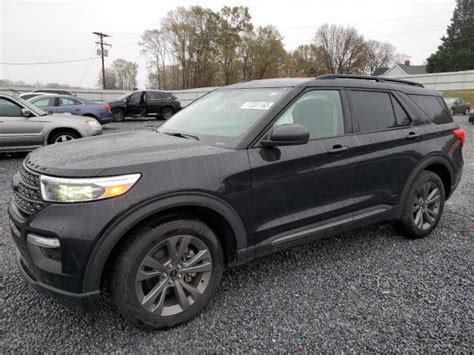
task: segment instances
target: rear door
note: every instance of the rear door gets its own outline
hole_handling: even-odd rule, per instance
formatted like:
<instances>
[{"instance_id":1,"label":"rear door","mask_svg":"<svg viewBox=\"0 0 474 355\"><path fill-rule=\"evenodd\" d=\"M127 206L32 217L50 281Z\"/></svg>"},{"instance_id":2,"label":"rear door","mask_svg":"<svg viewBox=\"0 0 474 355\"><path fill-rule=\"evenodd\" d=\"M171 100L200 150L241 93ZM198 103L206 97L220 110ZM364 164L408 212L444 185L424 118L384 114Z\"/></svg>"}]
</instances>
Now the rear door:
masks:
<instances>
[{"instance_id":1,"label":"rear door","mask_svg":"<svg viewBox=\"0 0 474 355\"><path fill-rule=\"evenodd\" d=\"M278 237L302 229L307 230L319 224L329 225L331 220L337 225L344 220L349 223L353 209L353 189L355 174L355 158L351 149L354 143L353 138L350 134L350 123L347 110L343 104L341 91L332 89L306 91L278 118L274 126L290 123L303 124L310 132L310 141L305 145L275 147L271 148L259 146L249 149L255 210L253 231L256 243L267 243L271 237L271 244L286 240L290 243L296 238L300 238L298 232L289 239Z\"/></svg>"},{"instance_id":2,"label":"rear door","mask_svg":"<svg viewBox=\"0 0 474 355\"><path fill-rule=\"evenodd\" d=\"M157 91L147 91L146 96L148 113L159 114L163 105L163 101L164 97L162 93Z\"/></svg>"},{"instance_id":3,"label":"rear door","mask_svg":"<svg viewBox=\"0 0 474 355\"><path fill-rule=\"evenodd\" d=\"M417 126L404 107L400 99L388 91L348 90L348 94L350 101L351 111L355 117L355 131L358 143L356 148L358 159L355 176L354 197L357 210L356 215L373 214L386 212L393 206L398 204L401 194L409 175L420 159L416 145L421 136L421 126Z\"/></svg>"},{"instance_id":4,"label":"rear door","mask_svg":"<svg viewBox=\"0 0 474 355\"><path fill-rule=\"evenodd\" d=\"M40 118L35 116L29 117L22 116L22 107L12 100L5 98L0 98L0 150L4 150L8 148L13 149L28 148L40 146L43 144L43 126Z\"/></svg>"},{"instance_id":5,"label":"rear door","mask_svg":"<svg viewBox=\"0 0 474 355\"><path fill-rule=\"evenodd\" d=\"M57 100L56 112L59 113L69 113L77 115L81 115L82 114L83 106L82 102L79 101L73 98L62 97L58 97Z\"/></svg>"}]
</instances>

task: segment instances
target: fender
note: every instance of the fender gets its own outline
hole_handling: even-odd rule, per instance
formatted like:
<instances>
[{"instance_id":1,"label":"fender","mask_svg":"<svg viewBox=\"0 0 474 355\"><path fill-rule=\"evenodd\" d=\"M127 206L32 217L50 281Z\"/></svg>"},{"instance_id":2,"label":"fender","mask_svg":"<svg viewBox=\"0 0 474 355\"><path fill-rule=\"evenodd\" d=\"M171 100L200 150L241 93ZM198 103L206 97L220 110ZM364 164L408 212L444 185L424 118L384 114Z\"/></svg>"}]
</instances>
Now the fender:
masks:
<instances>
[{"instance_id":1,"label":"fender","mask_svg":"<svg viewBox=\"0 0 474 355\"><path fill-rule=\"evenodd\" d=\"M418 163L416 167L412 171L408 178L401 195L400 202L403 205L405 201L408 194L409 189L413 182L420 172L426 169L429 165L436 164L440 164L447 168L449 172L452 183L454 180L454 170L448 158L438 153L434 153L426 157Z\"/></svg>"},{"instance_id":2,"label":"fender","mask_svg":"<svg viewBox=\"0 0 474 355\"><path fill-rule=\"evenodd\" d=\"M100 290L101 278L106 262L113 249L126 233L136 225L150 216L170 208L182 206L186 206L205 207L212 210L225 218L231 227L235 235L236 249L239 250L247 247L247 237L244 225L240 217L234 209L224 201L217 197L206 193L198 192L179 192L158 196L133 207L114 221L100 234L99 239L90 257L84 273L83 290L85 292Z\"/></svg>"}]
</instances>

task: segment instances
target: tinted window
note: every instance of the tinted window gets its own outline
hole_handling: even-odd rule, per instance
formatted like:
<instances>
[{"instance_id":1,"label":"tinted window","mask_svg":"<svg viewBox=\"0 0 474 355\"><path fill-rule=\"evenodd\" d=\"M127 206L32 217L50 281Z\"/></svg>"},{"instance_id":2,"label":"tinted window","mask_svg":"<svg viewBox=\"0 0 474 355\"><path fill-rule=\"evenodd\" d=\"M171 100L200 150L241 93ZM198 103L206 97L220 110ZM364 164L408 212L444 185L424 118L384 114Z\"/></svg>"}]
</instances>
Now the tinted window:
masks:
<instances>
[{"instance_id":1,"label":"tinted window","mask_svg":"<svg viewBox=\"0 0 474 355\"><path fill-rule=\"evenodd\" d=\"M147 92L147 98L150 99L161 99L163 95L161 93L157 92L156 92L151 91Z\"/></svg>"},{"instance_id":2,"label":"tinted window","mask_svg":"<svg viewBox=\"0 0 474 355\"><path fill-rule=\"evenodd\" d=\"M442 103L440 98L435 96L417 95L408 95L417 105L421 110L425 112L434 123L439 124L448 123L453 122L453 119L445 109Z\"/></svg>"},{"instance_id":3,"label":"tinted window","mask_svg":"<svg viewBox=\"0 0 474 355\"><path fill-rule=\"evenodd\" d=\"M137 93L133 93L130 97L130 100L135 101L139 101L141 97L142 93L143 92L135 92Z\"/></svg>"},{"instance_id":4,"label":"tinted window","mask_svg":"<svg viewBox=\"0 0 474 355\"><path fill-rule=\"evenodd\" d=\"M1 98L0 99L0 117L18 117L22 116L21 113L21 107L18 105L8 100Z\"/></svg>"},{"instance_id":5,"label":"tinted window","mask_svg":"<svg viewBox=\"0 0 474 355\"><path fill-rule=\"evenodd\" d=\"M358 120L360 132L367 132L387 129L392 128L396 125L394 114L389 94L382 92L356 91L351 91L350 94L351 106Z\"/></svg>"},{"instance_id":6,"label":"tinted window","mask_svg":"<svg viewBox=\"0 0 474 355\"><path fill-rule=\"evenodd\" d=\"M393 108L394 108L397 124L401 126L410 125L411 125L411 121L406 112L401 106L396 99L392 97Z\"/></svg>"},{"instance_id":7,"label":"tinted window","mask_svg":"<svg viewBox=\"0 0 474 355\"><path fill-rule=\"evenodd\" d=\"M275 126L292 123L304 125L310 132L310 139L333 137L344 134L344 127L341 101L339 91L335 90L316 90L304 94L281 116L275 124Z\"/></svg>"},{"instance_id":8,"label":"tinted window","mask_svg":"<svg viewBox=\"0 0 474 355\"><path fill-rule=\"evenodd\" d=\"M54 106L54 98L43 98L34 102L34 105L38 107L47 107Z\"/></svg>"}]
</instances>

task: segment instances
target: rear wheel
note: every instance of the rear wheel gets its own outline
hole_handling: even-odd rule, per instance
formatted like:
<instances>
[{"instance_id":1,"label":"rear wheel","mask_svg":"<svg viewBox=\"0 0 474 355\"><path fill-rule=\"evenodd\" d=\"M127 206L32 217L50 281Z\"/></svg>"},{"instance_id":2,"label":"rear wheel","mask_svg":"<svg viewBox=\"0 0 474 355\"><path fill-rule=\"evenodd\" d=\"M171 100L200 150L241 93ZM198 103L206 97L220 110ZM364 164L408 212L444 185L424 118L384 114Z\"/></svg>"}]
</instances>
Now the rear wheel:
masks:
<instances>
[{"instance_id":1,"label":"rear wheel","mask_svg":"<svg viewBox=\"0 0 474 355\"><path fill-rule=\"evenodd\" d=\"M164 107L161 113L162 118L166 120L170 118L174 115L175 111L170 107Z\"/></svg>"},{"instance_id":2,"label":"rear wheel","mask_svg":"<svg viewBox=\"0 0 474 355\"><path fill-rule=\"evenodd\" d=\"M443 212L445 199L445 192L443 183L438 175L429 171L423 171L415 180L410 189L404 205L401 218L397 225L402 234L410 238L421 238L427 236L437 225Z\"/></svg>"},{"instance_id":3,"label":"rear wheel","mask_svg":"<svg viewBox=\"0 0 474 355\"><path fill-rule=\"evenodd\" d=\"M60 132L56 132L50 137L49 142L49 144L52 144L61 143L77 139L80 137L77 133L70 131L58 131Z\"/></svg>"},{"instance_id":4,"label":"rear wheel","mask_svg":"<svg viewBox=\"0 0 474 355\"><path fill-rule=\"evenodd\" d=\"M112 297L120 313L128 320L140 327L156 329L169 328L189 320L199 313L215 292L221 280L223 269L223 253L215 235L209 227L199 220L173 220L157 226L149 226L139 231L127 242L117 260L110 281Z\"/></svg>"},{"instance_id":5,"label":"rear wheel","mask_svg":"<svg viewBox=\"0 0 474 355\"><path fill-rule=\"evenodd\" d=\"M113 120L116 122L120 122L124 120L125 116L125 112L123 109L119 108L116 108L112 110Z\"/></svg>"},{"instance_id":6,"label":"rear wheel","mask_svg":"<svg viewBox=\"0 0 474 355\"><path fill-rule=\"evenodd\" d=\"M468 108L466 108L465 113L465 115L469 115L470 111L470 109Z\"/></svg>"}]
</instances>

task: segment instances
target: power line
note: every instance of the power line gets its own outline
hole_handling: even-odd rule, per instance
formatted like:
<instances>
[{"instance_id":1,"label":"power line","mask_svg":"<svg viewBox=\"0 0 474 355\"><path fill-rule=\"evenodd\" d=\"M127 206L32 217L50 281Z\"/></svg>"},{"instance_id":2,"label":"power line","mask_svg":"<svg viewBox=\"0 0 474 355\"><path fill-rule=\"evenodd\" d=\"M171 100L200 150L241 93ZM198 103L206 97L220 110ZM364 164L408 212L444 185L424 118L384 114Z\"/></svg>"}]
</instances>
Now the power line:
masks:
<instances>
[{"instance_id":1,"label":"power line","mask_svg":"<svg viewBox=\"0 0 474 355\"><path fill-rule=\"evenodd\" d=\"M95 59L97 59L100 57L91 57L87 58L78 59L66 60L59 61L43 62L0 62L0 65L39 65L58 64L69 63L87 61Z\"/></svg>"}]
</instances>

